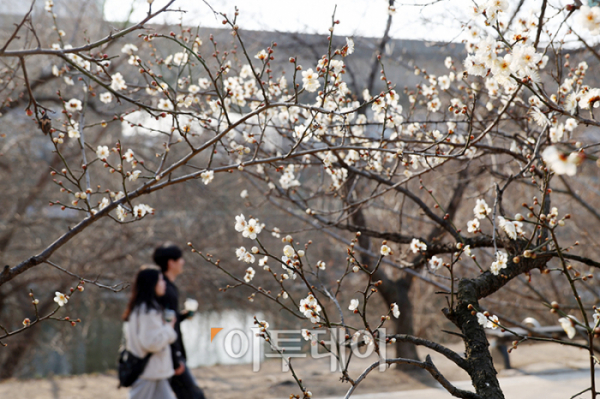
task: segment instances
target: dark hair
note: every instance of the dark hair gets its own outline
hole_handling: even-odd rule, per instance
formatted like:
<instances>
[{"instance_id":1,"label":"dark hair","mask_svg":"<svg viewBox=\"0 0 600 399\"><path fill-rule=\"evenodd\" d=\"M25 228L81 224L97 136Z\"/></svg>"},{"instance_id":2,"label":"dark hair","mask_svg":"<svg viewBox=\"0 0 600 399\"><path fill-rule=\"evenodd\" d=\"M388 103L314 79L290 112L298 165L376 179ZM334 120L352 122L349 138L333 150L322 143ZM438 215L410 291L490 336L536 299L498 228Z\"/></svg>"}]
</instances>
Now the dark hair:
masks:
<instances>
[{"instance_id":1,"label":"dark hair","mask_svg":"<svg viewBox=\"0 0 600 399\"><path fill-rule=\"evenodd\" d=\"M170 242L166 242L159 246L154 250L153 257L154 262L159 266L163 273L167 272L168 268L168 260L176 260L180 259L183 255L182 250L176 245Z\"/></svg>"},{"instance_id":2,"label":"dark hair","mask_svg":"<svg viewBox=\"0 0 600 399\"><path fill-rule=\"evenodd\" d=\"M159 268L153 265L142 265L133 284L130 300L122 317L126 322L135 308L144 304L147 310L152 309L160 310L163 307L158 303L156 293L156 287L161 276L161 272Z\"/></svg>"}]
</instances>

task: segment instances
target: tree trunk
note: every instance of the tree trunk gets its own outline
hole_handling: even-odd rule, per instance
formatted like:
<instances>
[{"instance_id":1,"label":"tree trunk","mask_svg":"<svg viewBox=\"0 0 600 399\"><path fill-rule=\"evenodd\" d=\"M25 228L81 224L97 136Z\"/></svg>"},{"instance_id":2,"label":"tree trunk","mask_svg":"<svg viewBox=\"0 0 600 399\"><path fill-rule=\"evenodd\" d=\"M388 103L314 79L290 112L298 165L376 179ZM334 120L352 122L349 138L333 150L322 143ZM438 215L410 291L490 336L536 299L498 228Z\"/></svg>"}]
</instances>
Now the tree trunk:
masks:
<instances>
[{"instance_id":1,"label":"tree trunk","mask_svg":"<svg viewBox=\"0 0 600 399\"><path fill-rule=\"evenodd\" d=\"M388 278L380 267L372 276L375 281L380 280L384 283L379 287L379 292L389 307L393 303L397 304L401 313L400 317L394 320L395 332L387 331L388 336L393 333L398 334L406 334L413 335L413 308L409 292L414 277L407 275L395 281ZM396 342L396 357L400 357L419 360L416 347L413 343L405 342ZM366 227L366 221L361 208L354 210L351 218L354 225L358 227ZM360 247L371 250L371 239L366 235L361 235L358 239ZM364 253L359 256L362 263L371 267L373 263L371 257ZM414 366L400 365L395 365L402 370L414 369Z\"/></svg>"},{"instance_id":2,"label":"tree trunk","mask_svg":"<svg viewBox=\"0 0 600 399\"><path fill-rule=\"evenodd\" d=\"M413 308L409 294L410 288L412 284L412 276L406 276L396 281L390 280L380 268L373 274L374 280L382 280L383 284L379 287L379 291L389 307L393 303L397 304L401 313L400 317L394 323L395 329L394 333L399 334L406 334L413 335ZM397 341L396 346L396 357L401 357L418 360L418 356L416 347L413 343ZM357 209L352 217L353 223L357 226L366 226L364 216L361 209ZM371 249L370 240L366 235L360 235L359 240L360 246L367 249ZM362 263L371 266L371 260L369 256L362 253L360 258ZM406 365L396 365L402 368ZM388 336L393 332L387 331Z\"/></svg>"}]
</instances>

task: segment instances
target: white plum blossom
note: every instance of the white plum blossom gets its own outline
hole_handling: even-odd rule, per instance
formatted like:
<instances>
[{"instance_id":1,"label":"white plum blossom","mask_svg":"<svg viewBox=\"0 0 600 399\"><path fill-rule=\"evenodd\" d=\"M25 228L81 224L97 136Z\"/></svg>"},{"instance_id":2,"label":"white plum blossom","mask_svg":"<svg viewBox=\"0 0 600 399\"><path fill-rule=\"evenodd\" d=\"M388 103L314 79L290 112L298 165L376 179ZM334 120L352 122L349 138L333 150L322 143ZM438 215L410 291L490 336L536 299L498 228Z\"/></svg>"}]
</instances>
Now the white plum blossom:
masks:
<instances>
[{"instance_id":1,"label":"white plum blossom","mask_svg":"<svg viewBox=\"0 0 600 399\"><path fill-rule=\"evenodd\" d=\"M198 81L198 85L202 90L206 90L210 88L211 86L211 81L206 78L199 78Z\"/></svg>"},{"instance_id":2,"label":"white plum blossom","mask_svg":"<svg viewBox=\"0 0 600 399\"><path fill-rule=\"evenodd\" d=\"M353 39L351 38L346 37L347 52L345 53L348 55L354 53L355 48Z\"/></svg>"},{"instance_id":3,"label":"white plum blossom","mask_svg":"<svg viewBox=\"0 0 600 399\"><path fill-rule=\"evenodd\" d=\"M262 225L255 219L250 219L246 224L243 231L242 232L243 237L246 237L252 239L256 239L257 235L262 231Z\"/></svg>"},{"instance_id":4,"label":"white plum blossom","mask_svg":"<svg viewBox=\"0 0 600 399\"><path fill-rule=\"evenodd\" d=\"M115 91L118 91L127 89L127 86L123 77L120 72L118 72L111 76L111 89Z\"/></svg>"},{"instance_id":5,"label":"white plum blossom","mask_svg":"<svg viewBox=\"0 0 600 399\"><path fill-rule=\"evenodd\" d=\"M257 320L256 323L259 327L260 331L265 332L269 327L269 323L263 320Z\"/></svg>"},{"instance_id":6,"label":"white plum blossom","mask_svg":"<svg viewBox=\"0 0 600 399\"><path fill-rule=\"evenodd\" d=\"M496 251L496 261L492 263L492 264L490 268L490 272L495 275L499 274L500 270L505 269L507 266L508 257L506 253L502 251L498 251L497 253Z\"/></svg>"},{"instance_id":7,"label":"white plum blossom","mask_svg":"<svg viewBox=\"0 0 600 399\"><path fill-rule=\"evenodd\" d=\"M65 305L68 301L69 297L66 295L62 293L57 291L55 294L54 301L61 307Z\"/></svg>"},{"instance_id":8,"label":"white plum blossom","mask_svg":"<svg viewBox=\"0 0 600 399\"><path fill-rule=\"evenodd\" d=\"M236 257L237 255L239 261L243 261L247 263L254 263L255 259L253 255L249 252L243 246L236 249Z\"/></svg>"},{"instance_id":9,"label":"white plum blossom","mask_svg":"<svg viewBox=\"0 0 600 399\"><path fill-rule=\"evenodd\" d=\"M98 206L99 210L101 210L107 207L110 203L109 199L105 197L104 196Z\"/></svg>"},{"instance_id":10,"label":"white plum blossom","mask_svg":"<svg viewBox=\"0 0 600 399\"><path fill-rule=\"evenodd\" d=\"M494 315L488 317L483 313L479 312L478 311L476 315L477 317L478 323L484 328L488 328L495 329L498 327L499 323L498 316Z\"/></svg>"},{"instance_id":11,"label":"white plum blossom","mask_svg":"<svg viewBox=\"0 0 600 399\"><path fill-rule=\"evenodd\" d=\"M136 181L141 173L141 171L139 170L133 170L129 176L129 180L132 181Z\"/></svg>"},{"instance_id":12,"label":"white plum blossom","mask_svg":"<svg viewBox=\"0 0 600 399\"><path fill-rule=\"evenodd\" d=\"M188 62L188 53L186 52L178 52L173 55L172 61L175 66L180 66Z\"/></svg>"},{"instance_id":13,"label":"white plum blossom","mask_svg":"<svg viewBox=\"0 0 600 399\"><path fill-rule=\"evenodd\" d=\"M348 308L349 310L354 311L358 308L359 304L359 300L357 299L352 299Z\"/></svg>"},{"instance_id":14,"label":"white plum blossom","mask_svg":"<svg viewBox=\"0 0 600 399\"><path fill-rule=\"evenodd\" d=\"M109 150L107 146L98 146L96 152L97 157L102 160L105 161L108 157L110 154Z\"/></svg>"},{"instance_id":15,"label":"white plum blossom","mask_svg":"<svg viewBox=\"0 0 600 399\"><path fill-rule=\"evenodd\" d=\"M554 146L548 146L542 153L542 157L544 161L556 174L561 175L565 174L568 176L574 176L577 171L577 167L583 160L583 154L576 152L571 153L569 156L561 152Z\"/></svg>"},{"instance_id":16,"label":"white plum blossom","mask_svg":"<svg viewBox=\"0 0 600 399\"><path fill-rule=\"evenodd\" d=\"M82 104L80 100L76 99L72 99L65 103L65 108L68 112L72 112L81 111L82 109Z\"/></svg>"},{"instance_id":17,"label":"white plum blossom","mask_svg":"<svg viewBox=\"0 0 600 399\"><path fill-rule=\"evenodd\" d=\"M534 121L541 127L543 128L550 124L551 123L550 121L539 108L538 108L534 106L530 109L529 113Z\"/></svg>"},{"instance_id":18,"label":"white plum blossom","mask_svg":"<svg viewBox=\"0 0 600 399\"><path fill-rule=\"evenodd\" d=\"M467 71L469 75L479 76L483 77L487 75L488 71L485 61L479 57L475 55L468 55L466 59L464 60L463 64Z\"/></svg>"},{"instance_id":19,"label":"white plum blossom","mask_svg":"<svg viewBox=\"0 0 600 399\"><path fill-rule=\"evenodd\" d=\"M468 232L471 233L475 233L479 230L480 226L480 224L479 219L475 218L475 219L468 221L467 226Z\"/></svg>"},{"instance_id":20,"label":"white plum blossom","mask_svg":"<svg viewBox=\"0 0 600 399\"><path fill-rule=\"evenodd\" d=\"M258 59L262 61L263 61L269 57L267 52L263 49L258 53L256 54L254 58Z\"/></svg>"},{"instance_id":21,"label":"white plum blossom","mask_svg":"<svg viewBox=\"0 0 600 399\"><path fill-rule=\"evenodd\" d=\"M268 256L264 256L263 258L259 259L259 266L263 267L265 271L266 270L270 270L269 266L267 264L268 260Z\"/></svg>"},{"instance_id":22,"label":"white plum blossom","mask_svg":"<svg viewBox=\"0 0 600 399\"><path fill-rule=\"evenodd\" d=\"M246 252L244 255L243 261L247 263L253 263L255 262L255 258L250 252Z\"/></svg>"},{"instance_id":23,"label":"white plum blossom","mask_svg":"<svg viewBox=\"0 0 600 399\"><path fill-rule=\"evenodd\" d=\"M535 74L537 73L537 67L539 62L542 61L542 55L537 53L535 48L532 45L520 44L513 47L511 62L511 69L517 76L522 77Z\"/></svg>"},{"instance_id":24,"label":"white plum blossom","mask_svg":"<svg viewBox=\"0 0 600 399\"><path fill-rule=\"evenodd\" d=\"M383 256L388 256L392 254L391 248L390 247L386 245L382 245L380 250L380 254Z\"/></svg>"},{"instance_id":25,"label":"white plum blossom","mask_svg":"<svg viewBox=\"0 0 600 399\"><path fill-rule=\"evenodd\" d=\"M286 167L285 166L284 172L280 178L280 183L283 189L285 190L292 187L300 186L300 182L295 178L294 171L294 166L295 165L291 164Z\"/></svg>"},{"instance_id":26,"label":"white plum blossom","mask_svg":"<svg viewBox=\"0 0 600 399\"><path fill-rule=\"evenodd\" d=\"M441 105L441 102L437 96L435 97L434 97L427 103L427 107L428 111L432 112L436 112L440 109Z\"/></svg>"},{"instance_id":27,"label":"white plum blossom","mask_svg":"<svg viewBox=\"0 0 600 399\"><path fill-rule=\"evenodd\" d=\"M248 283L252 280L255 275L255 270L251 267L250 267L246 269L246 273L244 277L244 281L247 283Z\"/></svg>"},{"instance_id":28,"label":"white plum blossom","mask_svg":"<svg viewBox=\"0 0 600 399\"><path fill-rule=\"evenodd\" d=\"M300 301L299 309L306 317L310 319L312 323L318 323L320 320L319 312L322 310L316 299L310 292L308 296Z\"/></svg>"},{"instance_id":29,"label":"white plum blossom","mask_svg":"<svg viewBox=\"0 0 600 399\"><path fill-rule=\"evenodd\" d=\"M494 329L498 328L499 324L499 321L498 316L494 315L493 315L489 317L489 321L488 328Z\"/></svg>"},{"instance_id":30,"label":"white plum blossom","mask_svg":"<svg viewBox=\"0 0 600 399\"><path fill-rule=\"evenodd\" d=\"M578 124L577 120L573 118L570 118L566 120L565 125L565 129L571 132L574 131Z\"/></svg>"},{"instance_id":31,"label":"white plum blossom","mask_svg":"<svg viewBox=\"0 0 600 399\"><path fill-rule=\"evenodd\" d=\"M569 339L572 339L575 335L576 334L576 330L573 324L573 320L569 317L562 317L564 318L559 318L558 321L563 329L566 333Z\"/></svg>"},{"instance_id":32,"label":"white plum blossom","mask_svg":"<svg viewBox=\"0 0 600 399\"><path fill-rule=\"evenodd\" d=\"M122 47L121 52L129 55L133 55L134 52L138 51L138 47L133 44L130 43L126 44Z\"/></svg>"},{"instance_id":33,"label":"white plum blossom","mask_svg":"<svg viewBox=\"0 0 600 399\"><path fill-rule=\"evenodd\" d=\"M247 223L243 214L241 214L235 217L236 221L235 228L236 231L240 232L244 231L245 227L246 227Z\"/></svg>"},{"instance_id":34,"label":"white plum blossom","mask_svg":"<svg viewBox=\"0 0 600 399\"><path fill-rule=\"evenodd\" d=\"M446 68L451 69L453 64L452 58L449 56L448 55L445 59L444 64Z\"/></svg>"},{"instance_id":35,"label":"white plum blossom","mask_svg":"<svg viewBox=\"0 0 600 399\"><path fill-rule=\"evenodd\" d=\"M398 305L396 303L392 303L391 306L392 313L395 318L399 318L400 314L400 311Z\"/></svg>"},{"instance_id":36,"label":"white plum blossom","mask_svg":"<svg viewBox=\"0 0 600 399\"><path fill-rule=\"evenodd\" d=\"M551 127L549 130L550 141L553 143L556 143L562 140L564 133L565 128L563 124L559 124Z\"/></svg>"},{"instance_id":37,"label":"white plum blossom","mask_svg":"<svg viewBox=\"0 0 600 399\"><path fill-rule=\"evenodd\" d=\"M111 93L109 92L105 92L101 94L100 94L99 98L101 102L107 104L112 102L113 97Z\"/></svg>"},{"instance_id":38,"label":"white plum blossom","mask_svg":"<svg viewBox=\"0 0 600 399\"><path fill-rule=\"evenodd\" d=\"M441 90L448 90L450 87L450 82L451 84L450 78L446 75L442 76L441 75L438 79L438 83L440 87Z\"/></svg>"},{"instance_id":39,"label":"white plum blossom","mask_svg":"<svg viewBox=\"0 0 600 399\"><path fill-rule=\"evenodd\" d=\"M126 161L132 163L134 159L134 154L132 150L133 149L128 149L124 155L123 156Z\"/></svg>"},{"instance_id":40,"label":"white plum blossom","mask_svg":"<svg viewBox=\"0 0 600 399\"><path fill-rule=\"evenodd\" d=\"M124 221L127 214L125 209L120 205L118 205L116 209L116 214L117 218L121 221Z\"/></svg>"},{"instance_id":41,"label":"white plum blossom","mask_svg":"<svg viewBox=\"0 0 600 399\"><path fill-rule=\"evenodd\" d=\"M564 102L564 107L566 111L573 115L576 112L578 104L577 95L576 93L570 93L566 98Z\"/></svg>"},{"instance_id":42,"label":"white plum blossom","mask_svg":"<svg viewBox=\"0 0 600 399\"><path fill-rule=\"evenodd\" d=\"M581 26L590 31L591 35L600 35L600 7L598 6L591 7L587 5L583 5L580 7L579 18L579 22Z\"/></svg>"},{"instance_id":43,"label":"white plum blossom","mask_svg":"<svg viewBox=\"0 0 600 399\"><path fill-rule=\"evenodd\" d=\"M120 191L116 193L112 192L110 194L114 201L118 201L120 199L125 197L125 193L124 195L123 191Z\"/></svg>"},{"instance_id":44,"label":"white plum blossom","mask_svg":"<svg viewBox=\"0 0 600 399\"><path fill-rule=\"evenodd\" d=\"M596 108L600 107L600 89L596 88L589 90L583 94L581 96L578 104L580 108L585 109L589 109ZM600 10L600 7L596 7L599 8Z\"/></svg>"},{"instance_id":45,"label":"white plum blossom","mask_svg":"<svg viewBox=\"0 0 600 399\"><path fill-rule=\"evenodd\" d=\"M314 92L319 88L320 84L318 80L318 73L314 72L311 67L306 71L302 71L303 81L303 86L306 91L310 92Z\"/></svg>"},{"instance_id":46,"label":"white plum blossom","mask_svg":"<svg viewBox=\"0 0 600 399\"><path fill-rule=\"evenodd\" d=\"M201 177L204 184L207 185L214 180L214 171L210 170L209 170L202 173L201 172Z\"/></svg>"},{"instance_id":47,"label":"white plum blossom","mask_svg":"<svg viewBox=\"0 0 600 399\"><path fill-rule=\"evenodd\" d=\"M240 194L240 197L244 199L248 198L249 194L248 196L248 192L245 188Z\"/></svg>"},{"instance_id":48,"label":"white plum blossom","mask_svg":"<svg viewBox=\"0 0 600 399\"><path fill-rule=\"evenodd\" d=\"M247 251L246 250L243 246L236 249L236 255L238 258L238 260L242 261Z\"/></svg>"},{"instance_id":49,"label":"white plum blossom","mask_svg":"<svg viewBox=\"0 0 600 399\"><path fill-rule=\"evenodd\" d=\"M80 136L79 127L79 123L75 122L76 121L71 121L70 125L67 126L67 132L69 137L72 138L79 138Z\"/></svg>"},{"instance_id":50,"label":"white plum blossom","mask_svg":"<svg viewBox=\"0 0 600 399\"><path fill-rule=\"evenodd\" d=\"M508 8L508 0L490 0L482 6L485 10L485 14L489 23L495 23L497 19L498 12L505 12Z\"/></svg>"},{"instance_id":51,"label":"white plum blossom","mask_svg":"<svg viewBox=\"0 0 600 399\"><path fill-rule=\"evenodd\" d=\"M287 264L292 261L293 258L296 253L295 252L292 246L288 245L287 245L283 248L283 252L284 254L282 258L282 261Z\"/></svg>"},{"instance_id":52,"label":"white plum blossom","mask_svg":"<svg viewBox=\"0 0 600 399\"><path fill-rule=\"evenodd\" d=\"M485 328L486 327L488 323L488 319L487 318L483 313L479 312L478 311L476 315L477 317L478 323Z\"/></svg>"},{"instance_id":53,"label":"white plum blossom","mask_svg":"<svg viewBox=\"0 0 600 399\"><path fill-rule=\"evenodd\" d=\"M131 55L129 59L128 60L128 64L130 65L139 66L141 61L141 59L139 56L135 55Z\"/></svg>"},{"instance_id":54,"label":"white plum blossom","mask_svg":"<svg viewBox=\"0 0 600 399\"><path fill-rule=\"evenodd\" d=\"M326 263L320 260L316 263L316 267L321 270L325 270L326 268Z\"/></svg>"},{"instance_id":55,"label":"white plum blossom","mask_svg":"<svg viewBox=\"0 0 600 399\"><path fill-rule=\"evenodd\" d=\"M301 332L302 337L307 341L308 341L312 340L313 336L311 332L306 329L302 329Z\"/></svg>"},{"instance_id":56,"label":"white plum blossom","mask_svg":"<svg viewBox=\"0 0 600 399\"><path fill-rule=\"evenodd\" d=\"M432 256L432 257L429 261L429 267L434 271L438 270L443 264L443 259L436 256Z\"/></svg>"},{"instance_id":57,"label":"white plum blossom","mask_svg":"<svg viewBox=\"0 0 600 399\"><path fill-rule=\"evenodd\" d=\"M427 245L418 239L417 238L413 238L410 245L410 249L411 249L413 253L417 253L421 251L426 251L427 249Z\"/></svg>"},{"instance_id":58,"label":"white plum blossom","mask_svg":"<svg viewBox=\"0 0 600 399\"><path fill-rule=\"evenodd\" d=\"M489 207L484 199L477 199L476 205L473 210L474 214L477 219L483 219L488 215L490 215L492 211Z\"/></svg>"},{"instance_id":59,"label":"white plum blossom","mask_svg":"<svg viewBox=\"0 0 600 399\"><path fill-rule=\"evenodd\" d=\"M152 214L154 213L154 209L144 204L140 204L135 206L134 205L133 214L133 215L139 218L143 217L147 214Z\"/></svg>"},{"instance_id":60,"label":"white plum blossom","mask_svg":"<svg viewBox=\"0 0 600 399\"><path fill-rule=\"evenodd\" d=\"M252 76L252 69L250 65L246 64L242 67L242 68L239 75L241 77L239 78L245 79L251 76Z\"/></svg>"},{"instance_id":61,"label":"white plum blossom","mask_svg":"<svg viewBox=\"0 0 600 399\"><path fill-rule=\"evenodd\" d=\"M168 99L160 99L158 104L158 108L162 110L170 111L174 109L173 103Z\"/></svg>"},{"instance_id":62,"label":"white plum blossom","mask_svg":"<svg viewBox=\"0 0 600 399\"><path fill-rule=\"evenodd\" d=\"M516 240L519 235L523 234L522 228L523 224L519 221L512 221L508 220L501 216L498 216L498 221L499 227L503 229L510 239Z\"/></svg>"}]
</instances>

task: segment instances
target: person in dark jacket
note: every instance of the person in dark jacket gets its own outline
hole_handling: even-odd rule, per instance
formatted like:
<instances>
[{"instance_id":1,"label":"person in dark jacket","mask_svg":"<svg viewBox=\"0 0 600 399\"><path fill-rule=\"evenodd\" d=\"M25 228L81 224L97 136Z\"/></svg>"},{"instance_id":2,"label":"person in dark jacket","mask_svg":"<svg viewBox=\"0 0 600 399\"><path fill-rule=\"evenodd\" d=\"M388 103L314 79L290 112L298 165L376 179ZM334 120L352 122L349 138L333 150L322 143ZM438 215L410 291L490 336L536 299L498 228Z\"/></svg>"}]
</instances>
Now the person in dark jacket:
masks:
<instances>
[{"instance_id":1,"label":"person in dark jacket","mask_svg":"<svg viewBox=\"0 0 600 399\"><path fill-rule=\"evenodd\" d=\"M192 312L179 313L179 293L174 281L183 271L183 267L185 263L181 249L177 246L171 243L167 242L156 248L153 255L153 260L161 269L165 278L166 284L166 294L160 298L161 305L166 309L170 309L176 312L176 317L175 330L177 334L177 339L171 346L171 352L175 374L170 380L170 385L178 399L205 399L203 392L197 385L186 364L186 354L181 335L180 322L193 315Z\"/></svg>"}]
</instances>

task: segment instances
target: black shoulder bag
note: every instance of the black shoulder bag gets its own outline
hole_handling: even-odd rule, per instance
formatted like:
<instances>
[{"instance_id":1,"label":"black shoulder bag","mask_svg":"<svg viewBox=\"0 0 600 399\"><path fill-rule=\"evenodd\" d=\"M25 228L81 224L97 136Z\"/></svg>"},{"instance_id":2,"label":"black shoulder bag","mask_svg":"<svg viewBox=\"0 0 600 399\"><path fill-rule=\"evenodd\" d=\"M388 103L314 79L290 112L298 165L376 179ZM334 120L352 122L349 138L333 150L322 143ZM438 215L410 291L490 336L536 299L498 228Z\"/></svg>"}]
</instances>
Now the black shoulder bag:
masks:
<instances>
[{"instance_id":1,"label":"black shoulder bag","mask_svg":"<svg viewBox=\"0 0 600 399\"><path fill-rule=\"evenodd\" d=\"M134 355L126 349L124 349L119 353L118 365L119 387L131 387L143 372L152 353L147 354L144 358L140 358Z\"/></svg>"},{"instance_id":2,"label":"black shoulder bag","mask_svg":"<svg viewBox=\"0 0 600 399\"><path fill-rule=\"evenodd\" d=\"M148 353L144 358L139 358L123 347L119 355L118 364L119 387L129 387L134 384L143 372L150 357L151 357L152 353ZM139 320L135 330L139 334Z\"/></svg>"}]
</instances>

